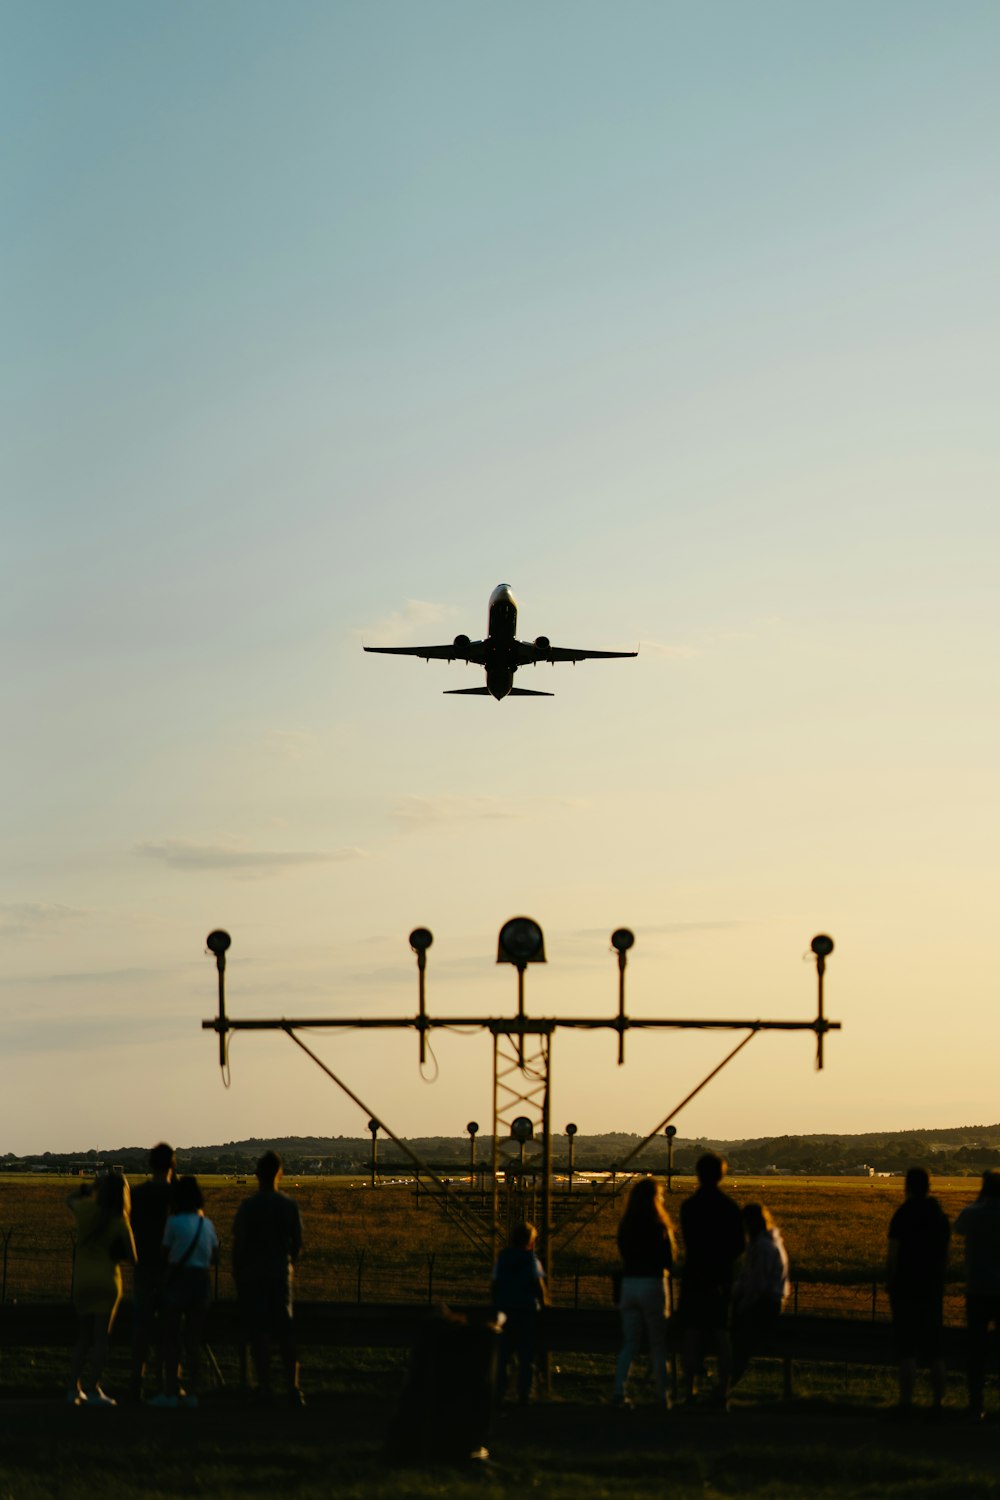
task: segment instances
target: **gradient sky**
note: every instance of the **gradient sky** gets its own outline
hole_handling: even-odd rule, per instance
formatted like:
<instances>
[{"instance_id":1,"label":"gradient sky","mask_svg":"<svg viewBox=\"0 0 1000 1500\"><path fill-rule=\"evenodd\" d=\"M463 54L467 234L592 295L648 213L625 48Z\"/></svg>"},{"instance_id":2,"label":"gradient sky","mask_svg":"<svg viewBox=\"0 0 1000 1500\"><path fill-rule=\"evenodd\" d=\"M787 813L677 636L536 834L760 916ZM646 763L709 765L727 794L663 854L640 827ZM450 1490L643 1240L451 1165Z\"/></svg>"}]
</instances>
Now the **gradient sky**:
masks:
<instances>
[{"instance_id":1,"label":"gradient sky","mask_svg":"<svg viewBox=\"0 0 1000 1500\"><path fill-rule=\"evenodd\" d=\"M212 926L232 931L228 1002L233 1015L410 1014L417 1002L409 929L432 927L431 1011L500 1015L514 1006L514 972L493 963L499 925L525 911L544 925L549 963L528 973L529 1012L611 1014L617 994L610 930L634 927L629 1006L643 1015L812 1016L811 935L833 933L827 1012L845 1024L816 1075L809 1036L760 1036L677 1122L681 1133L727 1137L996 1121L997 649L1000 12L992 0L788 3L470 3L44 2L4 6L2 116L4 803L0 884L0 1152L363 1131L365 1120L284 1037L238 1036L228 1093L199 1020L214 1013L214 967L202 948ZM553 1120L591 1130L649 1130L733 1044L719 1035L634 1036L619 1070L611 1034L557 1037ZM325 1035L314 1043L375 1112L402 1134L452 1133L491 1116L489 1039L439 1035L436 1082L419 1078L415 1036ZM521 598L520 634L641 656L521 674L555 699L454 702L440 690L483 680L473 668L364 656L360 644L421 644L483 633L489 591L504 579Z\"/></svg>"}]
</instances>

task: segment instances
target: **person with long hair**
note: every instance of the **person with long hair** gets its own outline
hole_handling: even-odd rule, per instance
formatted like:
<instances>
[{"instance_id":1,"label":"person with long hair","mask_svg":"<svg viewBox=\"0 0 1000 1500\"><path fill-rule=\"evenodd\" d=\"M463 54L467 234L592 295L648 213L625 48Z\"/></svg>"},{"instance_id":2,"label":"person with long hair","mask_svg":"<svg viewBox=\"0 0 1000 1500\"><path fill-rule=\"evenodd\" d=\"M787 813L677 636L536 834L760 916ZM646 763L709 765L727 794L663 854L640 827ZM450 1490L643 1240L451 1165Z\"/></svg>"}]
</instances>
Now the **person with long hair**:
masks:
<instances>
[{"instance_id":1,"label":"person with long hair","mask_svg":"<svg viewBox=\"0 0 1000 1500\"><path fill-rule=\"evenodd\" d=\"M618 1304L622 1321L623 1343L616 1362L613 1404L626 1406L626 1383L633 1363L639 1351L644 1329L647 1336L651 1369L657 1405L668 1406L666 1307L666 1280L674 1267L674 1241L672 1224L664 1204L664 1183L655 1177L642 1177L632 1185L617 1233L617 1241L622 1263Z\"/></svg>"},{"instance_id":2,"label":"person with long hair","mask_svg":"<svg viewBox=\"0 0 1000 1500\"><path fill-rule=\"evenodd\" d=\"M110 1172L98 1176L92 1188L85 1184L67 1200L76 1221L72 1300L79 1319L79 1334L72 1354L67 1399L73 1406L114 1407L117 1403L101 1389L101 1381L107 1359L109 1339L123 1291L121 1263L135 1264L136 1252L129 1220L130 1198L128 1182L122 1173ZM89 1362L91 1379L88 1389L84 1387L83 1378Z\"/></svg>"},{"instance_id":3,"label":"person with long hair","mask_svg":"<svg viewBox=\"0 0 1000 1500\"><path fill-rule=\"evenodd\" d=\"M745 1372L752 1355L767 1346L789 1292L789 1261L782 1237L767 1209L757 1203L748 1203L741 1208L741 1216L747 1239L747 1247L741 1267L732 1288L732 1334L733 1356L732 1382L739 1380Z\"/></svg>"}]
</instances>

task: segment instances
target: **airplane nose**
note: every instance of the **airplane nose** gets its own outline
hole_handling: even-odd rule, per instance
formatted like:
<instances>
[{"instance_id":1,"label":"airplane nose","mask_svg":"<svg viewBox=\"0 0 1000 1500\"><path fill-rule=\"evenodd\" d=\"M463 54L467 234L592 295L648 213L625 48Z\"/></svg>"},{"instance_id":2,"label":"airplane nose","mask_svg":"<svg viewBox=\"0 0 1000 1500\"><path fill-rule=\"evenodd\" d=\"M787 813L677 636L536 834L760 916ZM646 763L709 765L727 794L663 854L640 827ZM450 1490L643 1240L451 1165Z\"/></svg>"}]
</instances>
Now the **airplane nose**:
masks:
<instances>
[{"instance_id":1,"label":"airplane nose","mask_svg":"<svg viewBox=\"0 0 1000 1500\"><path fill-rule=\"evenodd\" d=\"M490 606L499 603L504 603L516 606L517 602L514 596L510 585L506 583L501 583L496 586L490 597Z\"/></svg>"}]
</instances>

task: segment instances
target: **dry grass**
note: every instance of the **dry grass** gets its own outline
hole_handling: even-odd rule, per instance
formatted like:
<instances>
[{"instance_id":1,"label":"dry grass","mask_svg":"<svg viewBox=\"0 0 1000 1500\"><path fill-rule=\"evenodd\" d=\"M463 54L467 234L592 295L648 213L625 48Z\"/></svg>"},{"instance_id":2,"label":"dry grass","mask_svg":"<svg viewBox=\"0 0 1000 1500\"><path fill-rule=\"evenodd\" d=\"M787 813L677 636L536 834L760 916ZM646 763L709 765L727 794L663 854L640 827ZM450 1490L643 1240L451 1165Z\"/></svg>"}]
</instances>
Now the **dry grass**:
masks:
<instances>
[{"instance_id":1,"label":"dry grass","mask_svg":"<svg viewBox=\"0 0 1000 1500\"><path fill-rule=\"evenodd\" d=\"M418 1209L411 1185L388 1185L374 1191L343 1179L305 1178L284 1184L302 1210L306 1247L299 1271L299 1296L304 1299L355 1300L359 1286L365 1301L438 1299L473 1300L486 1294L489 1265L423 1195ZM786 1239L802 1310L871 1316L872 1282L881 1281L888 1223L902 1196L899 1179L735 1179L730 1188L738 1201L762 1201L770 1208ZM12 1176L0 1179L0 1233L9 1233L6 1296L20 1300L67 1299L71 1287L72 1221L65 1204L74 1180ZM557 1303L608 1303L608 1274L617 1261L614 1240L617 1211L610 1207L555 1259L553 1290ZM252 1188L229 1179L203 1179L208 1213L215 1223L223 1246L218 1291L223 1298L231 1295L226 1242L237 1205ZM975 1179L955 1179L934 1184L949 1218L976 1195ZM674 1218L691 1182L676 1182L669 1208ZM953 1276L961 1283L960 1245L953 1247Z\"/></svg>"}]
</instances>

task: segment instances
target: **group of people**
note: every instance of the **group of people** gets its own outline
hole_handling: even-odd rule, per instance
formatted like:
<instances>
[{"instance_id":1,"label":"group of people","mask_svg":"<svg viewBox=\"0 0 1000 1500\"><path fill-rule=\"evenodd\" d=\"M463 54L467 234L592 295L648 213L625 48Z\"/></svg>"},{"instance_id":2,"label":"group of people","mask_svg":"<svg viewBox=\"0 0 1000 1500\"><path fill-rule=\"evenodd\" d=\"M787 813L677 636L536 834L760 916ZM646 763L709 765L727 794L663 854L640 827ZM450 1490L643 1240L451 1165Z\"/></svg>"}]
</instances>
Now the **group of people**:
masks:
<instances>
[{"instance_id":1,"label":"group of people","mask_svg":"<svg viewBox=\"0 0 1000 1500\"><path fill-rule=\"evenodd\" d=\"M621 1315L623 1341L615 1366L612 1403L627 1406L626 1381L645 1337L657 1405L669 1406L668 1308L679 1331L685 1400L695 1402L707 1352L715 1350L717 1378L708 1403L725 1410L731 1386L743 1376L753 1354L766 1349L789 1292L789 1260L781 1235L763 1205L748 1202L741 1208L721 1188L728 1164L711 1151L696 1162L697 1190L680 1205L680 1230L684 1254L677 1306L673 1306L672 1279L676 1273L678 1248L660 1179L643 1176L632 1185L616 1236L622 1266L615 1277L615 1299ZM906 1173L904 1202L893 1215L888 1230L887 1280L899 1370L900 1410L911 1409L919 1359L930 1365L933 1406L940 1408L944 1398L943 1309L951 1225L931 1191L928 1172L916 1166ZM971 1414L981 1418L991 1325L1000 1340L1000 1171L986 1171L978 1199L959 1213L953 1229L965 1239L968 1394ZM532 1384L538 1314L547 1297L543 1269L534 1249L536 1234L532 1225L518 1225L493 1271L493 1302L503 1318L498 1389L506 1392L509 1360L517 1355L519 1400L528 1401Z\"/></svg>"},{"instance_id":2,"label":"group of people","mask_svg":"<svg viewBox=\"0 0 1000 1500\"><path fill-rule=\"evenodd\" d=\"M141 1402L151 1351L156 1390L147 1404L168 1409L197 1406L206 1318L212 1299L212 1272L219 1255L219 1236L204 1212L204 1197L195 1176L177 1176L174 1148L162 1142L149 1153L150 1178L132 1193L123 1173L105 1173L70 1196L69 1206L76 1223L72 1298L80 1324L71 1360L67 1400L74 1406L98 1408L117 1405L101 1386L111 1334L123 1293L122 1265L133 1267L132 1340L129 1399ZM272 1347L279 1349L292 1405L303 1405L292 1320L292 1274L303 1241L298 1205L278 1189L284 1170L278 1153L266 1151L256 1165L258 1191L240 1204L232 1224L233 1270L246 1338L256 1367L258 1396L271 1396L270 1370Z\"/></svg>"},{"instance_id":3,"label":"group of people","mask_svg":"<svg viewBox=\"0 0 1000 1500\"><path fill-rule=\"evenodd\" d=\"M645 1338L657 1404L669 1406L667 1308L679 1330L685 1398L696 1400L706 1353L715 1350L717 1378L709 1400L722 1409L754 1352L765 1348L789 1293L789 1261L780 1233L760 1203L737 1204L721 1187L727 1168L724 1158L710 1151L696 1162L697 1190L680 1205L680 1228L684 1257L676 1309L672 1289L678 1247L660 1179L643 1176L632 1185L616 1235L621 1262L614 1289L622 1324L622 1346L616 1361L612 1401L624 1407L628 1377ZM150 1178L131 1194L125 1175L112 1171L81 1187L68 1201L76 1222L73 1297L80 1324L69 1373L68 1401L75 1406L108 1407L117 1404L101 1387L110 1335L123 1294L122 1265L133 1266L131 1400L141 1401L151 1349L157 1388L148 1403L159 1407L197 1406L205 1326L220 1242L195 1176L177 1176L174 1149L161 1142L149 1152ZM292 1405L304 1405L292 1321L292 1277L303 1239L296 1202L278 1189L284 1172L279 1154L266 1150L256 1165L258 1190L239 1205L232 1226L233 1271L245 1334L256 1370L258 1397L271 1397L271 1352L278 1349ZM912 1406L918 1359L929 1363L934 1407L944 1400L943 1305L951 1228L922 1167L907 1172L904 1199L888 1228L887 1280L898 1357L901 1409ZM965 1238L969 1404L973 1415L982 1415L990 1327L1000 1330L1000 1171L985 1171L979 1198L958 1215L953 1230ZM498 1390L505 1393L511 1359L518 1361L518 1400L529 1401L535 1366L538 1315L549 1298L533 1225L517 1224L493 1268L492 1299L501 1329Z\"/></svg>"}]
</instances>

